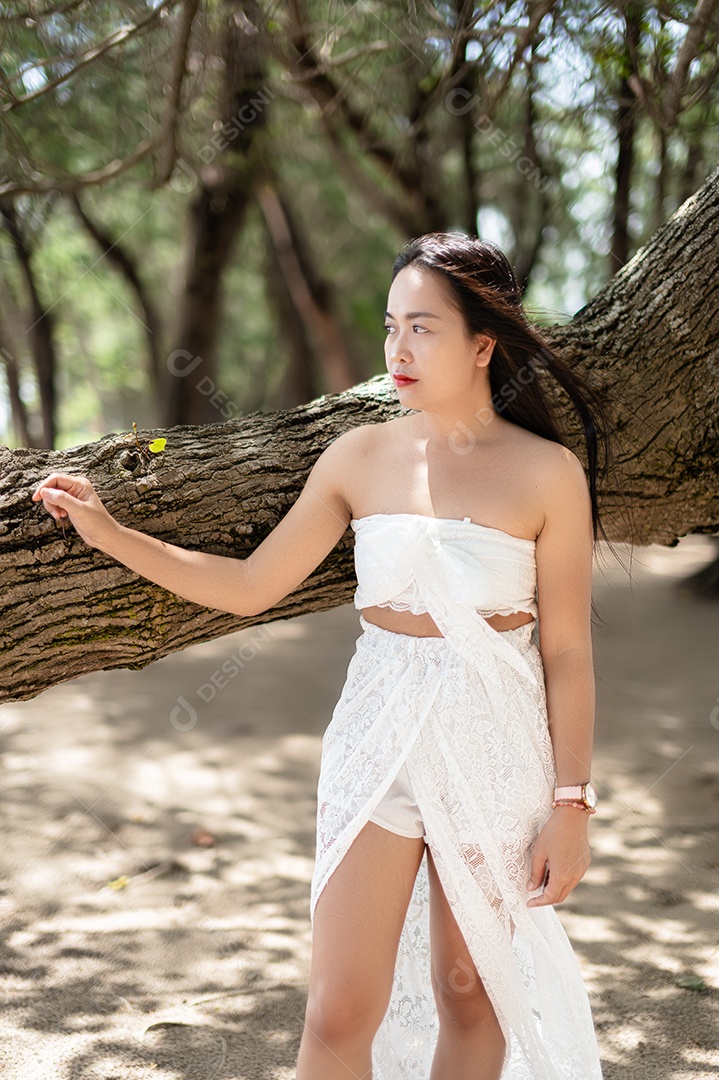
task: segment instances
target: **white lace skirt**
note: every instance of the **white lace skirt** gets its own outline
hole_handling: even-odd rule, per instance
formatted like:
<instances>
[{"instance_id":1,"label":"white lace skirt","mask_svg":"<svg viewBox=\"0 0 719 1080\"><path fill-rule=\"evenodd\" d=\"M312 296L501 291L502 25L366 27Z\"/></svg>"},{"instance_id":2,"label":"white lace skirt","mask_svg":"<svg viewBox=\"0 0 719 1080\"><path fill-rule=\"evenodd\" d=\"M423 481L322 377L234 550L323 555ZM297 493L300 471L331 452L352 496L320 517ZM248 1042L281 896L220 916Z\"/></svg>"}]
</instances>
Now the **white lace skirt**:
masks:
<instances>
[{"instance_id":1,"label":"white lace skirt","mask_svg":"<svg viewBox=\"0 0 719 1080\"><path fill-rule=\"evenodd\" d=\"M527 909L528 890L529 849L550 813L555 777L553 753L548 731L543 671L534 623L501 634L525 655L537 677L536 685L500 660L506 688L502 723L482 674L481 656L472 664L461 658L442 637L419 637L382 630L359 616L362 628L340 697L324 736L318 789L317 854L311 889L311 919L322 889L404 764L443 888L504 1032L508 1047L501 1080L601 1080L602 1073L587 992L575 954L553 906ZM400 941L390 1006L373 1044L373 1080L428 1080L439 1027L430 978L429 881L424 858L417 876Z\"/></svg>"}]
</instances>

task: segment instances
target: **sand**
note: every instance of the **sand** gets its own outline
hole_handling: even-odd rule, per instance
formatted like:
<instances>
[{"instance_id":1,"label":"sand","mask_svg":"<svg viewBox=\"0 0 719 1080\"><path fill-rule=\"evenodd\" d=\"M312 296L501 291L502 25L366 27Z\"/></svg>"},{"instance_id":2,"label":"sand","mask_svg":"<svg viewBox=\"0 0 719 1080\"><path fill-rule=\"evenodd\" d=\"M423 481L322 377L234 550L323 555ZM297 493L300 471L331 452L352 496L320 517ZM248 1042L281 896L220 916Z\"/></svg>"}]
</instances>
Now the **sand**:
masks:
<instances>
[{"instance_id":1,"label":"sand","mask_svg":"<svg viewBox=\"0 0 719 1080\"><path fill-rule=\"evenodd\" d=\"M0 857L0 1029L0 1076L5 1080L291 1080L301 1035L310 955L309 898L321 740L341 688L359 629L357 612L349 606L235 634L166 658L139 672L98 672L55 687L30 701L0 707L2 850ZM594 598L604 622L594 630L597 707L593 777L602 801L590 824L593 862L579 886L557 909L577 952L590 992L606 1080L694 1080L719 1076L719 604L683 592L681 579L714 555L710 539L688 536L675 549L635 548L631 575L613 559L595 570ZM704 990L677 984L687 976ZM631 549L618 546L627 568Z\"/></svg>"}]
</instances>

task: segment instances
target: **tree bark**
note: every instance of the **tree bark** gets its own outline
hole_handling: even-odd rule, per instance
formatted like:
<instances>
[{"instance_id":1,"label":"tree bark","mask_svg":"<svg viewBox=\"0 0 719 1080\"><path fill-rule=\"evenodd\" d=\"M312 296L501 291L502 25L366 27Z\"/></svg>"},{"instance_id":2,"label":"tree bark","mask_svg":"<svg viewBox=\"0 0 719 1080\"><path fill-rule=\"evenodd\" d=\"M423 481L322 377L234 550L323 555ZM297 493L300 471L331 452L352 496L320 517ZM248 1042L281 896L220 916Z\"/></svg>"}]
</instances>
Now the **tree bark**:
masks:
<instances>
[{"instance_id":1,"label":"tree bark","mask_svg":"<svg viewBox=\"0 0 719 1080\"><path fill-rule=\"evenodd\" d=\"M315 458L338 433L354 425L389 419L400 411L384 376L340 395L327 396L288 412L255 413L227 423L140 433L141 445L163 433L168 445L160 455L143 455L132 439L114 433L90 445L53 453L0 447L0 700L25 699L51 685L88 671L119 667L140 668L172 651L248 626L348 602L352 594L351 543L344 539L297 591L260 617L244 618L192 604L134 574L105 555L87 547L68 523L66 532L29 498L38 482L54 470L89 476L108 509L121 523L189 548L244 558L271 532L299 495Z\"/></svg>"},{"instance_id":2,"label":"tree bark","mask_svg":"<svg viewBox=\"0 0 719 1080\"><path fill-rule=\"evenodd\" d=\"M587 373L610 401L614 420L616 486L604 489L604 509L612 539L675 546L679 537L691 532L713 534L719 530L719 239L719 172L717 168L702 186L652 238L566 326L552 329L550 336L570 364ZM622 499L631 500L634 521L631 527L623 519Z\"/></svg>"},{"instance_id":3,"label":"tree bark","mask_svg":"<svg viewBox=\"0 0 719 1080\"><path fill-rule=\"evenodd\" d=\"M289 597L257 618L242 618L191 604L147 582L99 552L87 548L69 524L65 541L60 526L29 498L37 483L54 470L88 475L111 512L123 523L173 543L220 554L245 558L268 535L296 499L317 456L340 432L359 424L382 422L403 412L385 374L341 394L326 396L287 412L257 413L220 425L164 431L168 443L161 455L145 457L129 439L112 434L93 444L57 453L0 449L0 554L2 558L0 696L4 701L30 698L46 687L88 671L119 667L140 668L163 655L240 628L349 603L355 587L350 530L328 557ZM551 329L550 337L610 402L618 448L614 482L601 490L606 532L612 540L675 545L680 535L719 532L719 224L719 168L695 195L567 326ZM572 449L584 456L576 421L566 416ZM624 499L631 498L632 518L624 517Z\"/></svg>"}]
</instances>

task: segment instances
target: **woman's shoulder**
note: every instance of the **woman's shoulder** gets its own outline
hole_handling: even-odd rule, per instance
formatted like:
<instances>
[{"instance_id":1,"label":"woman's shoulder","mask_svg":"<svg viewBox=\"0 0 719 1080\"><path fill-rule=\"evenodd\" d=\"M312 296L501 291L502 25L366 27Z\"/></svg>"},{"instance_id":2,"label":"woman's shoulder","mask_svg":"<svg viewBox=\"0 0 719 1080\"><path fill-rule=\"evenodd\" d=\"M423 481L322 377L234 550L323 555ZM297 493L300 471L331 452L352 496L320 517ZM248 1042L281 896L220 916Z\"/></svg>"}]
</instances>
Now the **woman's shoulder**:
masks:
<instances>
[{"instance_id":1,"label":"woman's shoulder","mask_svg":"<svg viewBox=\"0 0 719 1080\"><path fill-rule=\"evenodd\" d=\"M406 430L406 425L401 421L406 421L407 417L397 417L389 420L356 425L342 433L334 442L342 441L347 447L355 450L366 451L374 447L379 447L396 435Z\"/></svg>"},{"instance_id":2,"label":"woman's shoulder","mask_svg":"<svg viewBox=\"0 0 719 1080\"><path fill-rule=\"evenodd\" d=\"M549 474L564 475L584 468L578 456L565 445L514 424L512 424L512 431L508 438L513 444L519 454L523 454L539 468L546 470Z\"/></svg>"},{"instance_id":3,"label":"woman's shoulder","mask_svg":"<svg viewBox=\"0 0 719 1080\"><path fill-rule=\"evenodd\" d=\"M586 470L581 460L573 451L563 444L513 424L514 430L505 432L506 441L503 449L498 450L504 469L508 469L514 477L513 481L524 505L535 507L537 523L543 521L556 505L564 501L574 503L588 499L589 489ZM542 527L537 524L537 532Z\"/></svg>"},{"instance_id":4,"label":"woman's shoulder","mask_svg":"<svg viewBox=\"0 0 719 1080\"><path fill-rule=\"evenodd\" d=\"M528 433L532 436L526 445L531 452L526 459L531 465L531 469L527 469L526 475L531 478L531 486L538 505L543 508L545 521L550 513L567 506L577 506L585 504L590 508L590 497L587 473L581 459L570 449L561 443Z\"/></svg>"}]
</instances>

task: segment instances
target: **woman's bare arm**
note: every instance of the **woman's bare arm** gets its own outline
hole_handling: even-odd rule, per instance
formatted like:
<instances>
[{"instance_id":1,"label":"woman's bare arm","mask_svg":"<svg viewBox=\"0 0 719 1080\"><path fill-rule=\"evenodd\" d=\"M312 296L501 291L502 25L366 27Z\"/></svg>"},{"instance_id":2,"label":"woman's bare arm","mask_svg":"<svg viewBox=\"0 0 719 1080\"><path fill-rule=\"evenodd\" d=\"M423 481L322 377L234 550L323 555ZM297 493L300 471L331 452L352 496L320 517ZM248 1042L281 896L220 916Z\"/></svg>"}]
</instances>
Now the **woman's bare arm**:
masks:
<instances>
[{"instance_id":1,"label":"woman's bare arm","mask_svg":"<svg viewBox=\"0 0 719 1080\"><path fill-rule=\"evenodd\" d=\"M106 510L87 478L55 473L42 481L31 498L42 502L55 519L68 517L87 545L98 548L137 573L189 601L242 616L253 616L274 606L303 582L334 548L348 527L351 511L344 492L347 475L356 468L364 437L363 428L354 428L335 439L318 457L297 500L268 537L245 559L221 556L181 548L118 523Z\"/></svg>"},{"instance_id":2,"label":"woman's bare arm","mask_svg":"<svg viewBox=\"0 0 719 1080\"><path fill-rule=\"evenodd\" d=\"M546 517L536 545L540 647L545 677L547 712L558 786L577 785L590 780L595 704L595 694L590 623L593 551L590 495L582 464L572 452L558 446L551 467L544 479ZM528 907L552 905L563 901L585 874L592 860L588 839L588 813L580 807L556 806L539 833L531 850L530 891L547 881L541 894L528 900Z\"/></svg>"},{"instance_id":3,"label":"woman's bare arm","mask_svg":"<svg viewBox=\"0 0 719 1080\"><path fill-rule=\"evenodd\" d=\"M582 464L576 456L565 448L558 448L559 457L551 471L545 524L538 537L536 547L540 648L545 674L550 735L553 743L558 786L575 785L587 781L590 775L595 705L595 692L591 632L591 608L593 545L590 495Z\"/></svg>"}]
</instances>

